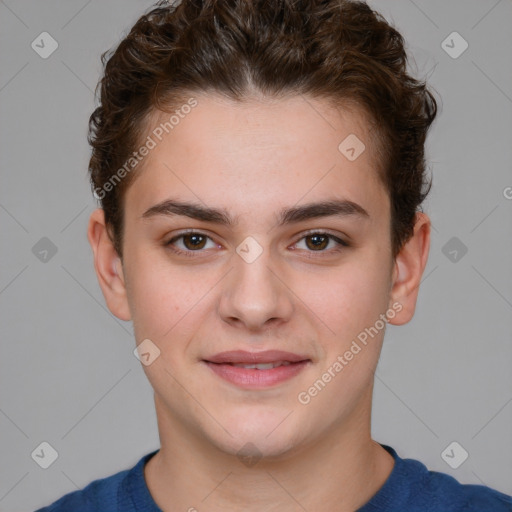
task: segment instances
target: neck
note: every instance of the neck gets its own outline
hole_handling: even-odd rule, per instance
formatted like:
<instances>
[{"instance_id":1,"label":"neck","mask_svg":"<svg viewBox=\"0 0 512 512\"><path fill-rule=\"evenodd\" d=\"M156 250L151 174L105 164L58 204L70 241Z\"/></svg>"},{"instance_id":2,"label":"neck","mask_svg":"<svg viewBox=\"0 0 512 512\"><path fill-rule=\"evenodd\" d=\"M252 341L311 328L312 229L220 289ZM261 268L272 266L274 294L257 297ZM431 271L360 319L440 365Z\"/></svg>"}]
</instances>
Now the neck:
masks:
<instances>
[{"instance_id":1,"label":"neck","mask_svg":"<svg viewBox=\"0 0 512 512\"><path fill-rule=\"evenodd\" d=\"M370 421L371 407L364 403L342 424L335 425L319 439L278 458L263 458L252 465L244 465L236 455L228 454L213 446L203 437L197 436L167 414L164 406L155 394L155 400L162 449L145 465L145 478L153 499L164 512L206 510L210 512L243 510L249 512L265 510L269 512L278 511L317 510L321 503L323 509L341 512L356 510L365 504L381 487L391 472L394 463L390 454L370 437ZM368 396L371 402L371 389Z\"/></svg>"}]
</instances>

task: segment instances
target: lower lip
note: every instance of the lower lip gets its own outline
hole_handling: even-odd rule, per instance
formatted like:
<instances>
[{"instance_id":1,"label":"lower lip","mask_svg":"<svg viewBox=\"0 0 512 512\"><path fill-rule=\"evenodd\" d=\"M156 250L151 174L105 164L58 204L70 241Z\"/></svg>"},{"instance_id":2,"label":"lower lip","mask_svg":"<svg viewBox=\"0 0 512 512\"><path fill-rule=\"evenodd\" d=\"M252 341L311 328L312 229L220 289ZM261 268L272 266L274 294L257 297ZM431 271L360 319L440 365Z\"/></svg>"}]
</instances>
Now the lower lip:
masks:
<instances>
[{"instance_id":1,"label":"lower lip","mask_svg":"<svg viewBox=\"0 0 512 512\"><path fill-rule=\"evenodd\" d=\"M288 364L265 370L252 369L234 366L229 364L220 364L204 361L211 370L225 380L240 387L248 389L260 389L270 387L290 379L302 371L308 365L309 360Z\"/></svg>"}]
</instances>

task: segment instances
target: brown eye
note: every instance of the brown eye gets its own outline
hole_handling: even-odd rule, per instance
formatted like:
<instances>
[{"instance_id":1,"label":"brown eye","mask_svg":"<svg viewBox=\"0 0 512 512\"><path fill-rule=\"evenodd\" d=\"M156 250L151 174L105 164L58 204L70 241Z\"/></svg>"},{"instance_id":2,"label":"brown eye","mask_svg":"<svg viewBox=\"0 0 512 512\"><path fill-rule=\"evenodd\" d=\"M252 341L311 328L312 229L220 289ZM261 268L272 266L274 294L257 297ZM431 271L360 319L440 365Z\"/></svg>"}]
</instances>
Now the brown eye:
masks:
<instances>
[{"instance_id":1,"label":"brown eye","mask_svg":"<svg viewBox=\"0 0 512 512\"><path fill-rule=\"evenodd\" d=\"M177 254L190 256L200 254L207 251L202 249L219 248L219 247L208 235L198 232L191 232L182 233L174 237L164 244L166 246ZM207 246L209 242L211 245Z\"/></svg>"},{"instance_id":2,"label":"brown eye","mask_svg":"<svg viewBox=\"0 0 512 512\"><path fill-rule=\"evenodd\" d=\"M313 232L305 233L301 239L295 244L295 247L304 251L307 257L313 257L311 253L318 253L318 257L325 256L334 254L344 250L345 248L349 247L349 244L340 238L330 233L321 231L319 232Z\"/></svg>"},{"instance_id":3,"label":"brown eye","mask_svg":"<svg viewBox=\"0 0 512 512\"><path fill-rule=\"evenodd\" d=\"M207 237L200 234L185 234L187 235L182 235L183 243L186 248L190 250L199 249L203 249L206 242Z\"/></svg>"},{"instance_id":4,"label":"brown eye","mask_svg":"<svg viewBox=\"0 0 512 512\"><path fill-rule=\"evenodd\" d=\"M314 250L323 250L328 245L330 237L323 234L316 234L310 235L305 237L307 248Z\"/></svg>"}]
</instances>

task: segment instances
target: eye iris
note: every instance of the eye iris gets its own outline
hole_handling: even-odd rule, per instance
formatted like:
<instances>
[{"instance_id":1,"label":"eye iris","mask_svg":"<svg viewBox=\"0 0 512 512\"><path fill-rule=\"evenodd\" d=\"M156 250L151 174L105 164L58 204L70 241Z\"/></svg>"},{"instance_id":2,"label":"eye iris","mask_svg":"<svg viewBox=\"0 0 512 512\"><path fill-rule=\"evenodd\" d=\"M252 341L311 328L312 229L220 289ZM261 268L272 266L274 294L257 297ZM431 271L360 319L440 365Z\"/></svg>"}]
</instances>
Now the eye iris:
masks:
<instances>
[{"instance_id":1,"label":"eye iris","mask_svg":"<svg viewBox=\"0 0 512 512\"><path fill-rule=\"evenodd\" d=\"M200 249L204 247L207 238L200 234L184 234L183 237L183 242L187 249ZM306 237L306 244L310 250L311 249L316 250L323 249L327 246L329 241L329 237L325 235L319 234L314 234Z\"/></svg>"},{"instance_id":2,"label":"eye iris","mask_svg":"<svg viewBox=\"0 0 512 512\"><path fill-rule=\"evenodd\" d=\"M328 243L329 240L327 236L323 235L315 234L316 235L311 235L306 237L306 243L309 249L322 249L326 247ZM314 239L312 247L309 242L309 241Z\"/></svg>"},{"instance_id":3,"label":"eye iris","mask_svg":"<svg viewBox=\"0 0 512 512\"><path fill-rule=\"evenodd\" d=\"M190 234L186 235L183 235L183 240L184 244L187 248L188 249L192 249L203 248L206 240L206 237L203 236L198 234ZM191 246L189 246L188 242L191 242Z\"/></svg>"}]
</instances>

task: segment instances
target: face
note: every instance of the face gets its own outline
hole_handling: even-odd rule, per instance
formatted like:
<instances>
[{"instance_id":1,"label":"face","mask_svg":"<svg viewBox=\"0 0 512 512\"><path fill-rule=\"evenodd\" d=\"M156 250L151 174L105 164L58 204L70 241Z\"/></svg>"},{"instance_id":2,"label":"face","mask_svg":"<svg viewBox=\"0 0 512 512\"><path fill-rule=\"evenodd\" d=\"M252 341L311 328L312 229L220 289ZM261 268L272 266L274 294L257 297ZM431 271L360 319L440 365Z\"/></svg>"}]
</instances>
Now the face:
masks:
<instances>
[{"instance_id":1,"label":"face","mask_svg":"<svg viewBox=\"0 0 512 512\"><path fill-rule=\"evenodd\" d=\"M264 455L278 456L307 445L343 426L353 425L369 412L371 387L385 329L385 315L398 318L402 307L394 292L399 270L391 255L389 197L377 174L378 161L362 114L335 110L322 101L297 97L271 102L253 100L240 104L216 97L198 95L196 105L145 157L143 170L126 192L123 264L116 267L120 283L115 291L102 285L108 305L117 316L133 320L137 345L145 340L150 353L157 347L160 352L151 364L142 366L155 391L158 416L171 426L231 454L250 442ZM354 135L367 146L355 160L361 146L354 146ZM353 143L337 148L350 135ZM154 118L154 127L162 120Z\"/></svg>"}]
</instances>

